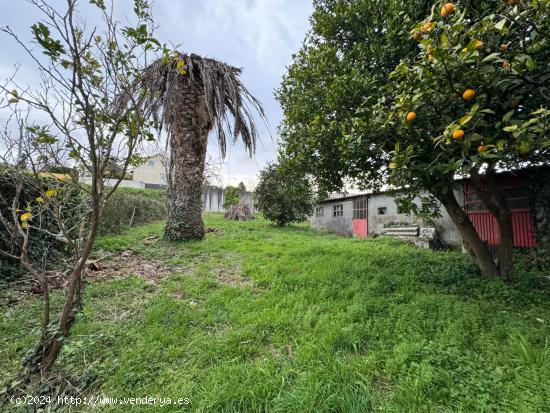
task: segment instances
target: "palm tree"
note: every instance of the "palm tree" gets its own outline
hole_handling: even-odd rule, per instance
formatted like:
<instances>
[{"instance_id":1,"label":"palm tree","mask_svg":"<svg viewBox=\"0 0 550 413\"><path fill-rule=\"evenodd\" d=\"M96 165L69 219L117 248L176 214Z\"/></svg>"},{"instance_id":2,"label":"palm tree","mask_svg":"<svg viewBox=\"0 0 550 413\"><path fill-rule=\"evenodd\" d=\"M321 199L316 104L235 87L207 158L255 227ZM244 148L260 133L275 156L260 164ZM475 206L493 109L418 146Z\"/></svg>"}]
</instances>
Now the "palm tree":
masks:
<instances>
[{"instance_id":1,"label":"palm tree","mask_svg":"<svg viewBox=\"0 0 550 413\"><path fill-rule=\"evenodd\" d=\"M168 172L168 218L164 231L164 238L168 240L200 240L204 238L205 230L201 215L202 209L202 187L209 131L215 129L222 157L226 155L227 138L226 131L230 134L234 143L240 137L248 153L252 155L255 151L258 133L251 110L256 110L264 121L266 116L260 103L247 89L240 80L241 69L210 58L204 58L195 54L188 55L177 52L174 56L159 59L147 67L140 77L139 86L134 91L145 92L144 109L151 112L154 119L159 124L159 131L166 125L170 148L170 156Z\"/></svg>"}]
</instances>

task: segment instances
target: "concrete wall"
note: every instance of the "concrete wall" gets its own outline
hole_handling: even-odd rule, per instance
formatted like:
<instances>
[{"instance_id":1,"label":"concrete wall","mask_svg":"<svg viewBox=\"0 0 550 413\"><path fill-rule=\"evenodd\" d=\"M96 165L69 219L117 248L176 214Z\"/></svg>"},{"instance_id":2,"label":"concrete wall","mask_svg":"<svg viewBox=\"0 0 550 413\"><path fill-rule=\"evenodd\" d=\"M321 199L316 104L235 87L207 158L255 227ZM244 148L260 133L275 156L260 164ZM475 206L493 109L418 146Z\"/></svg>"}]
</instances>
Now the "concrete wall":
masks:
<instances>
[{"instance_id":1,"label":"concrete wall","mask_svg":"<svg viewBox=\"0 0 550 413\"><path fill-rule=\"evenodd\" d=\"M352 235L353 200L345 200L343 201L336 201L326 202L316 205L316 208L310 221L313 228L324 230L341 235L348 236ZM343 205L343 216L339 217L333 217L333 207L336 205ZM321 218L316 216L316 210L319 206L324 208L324 214Z\"/></svg>"},{"instance_id":2,"label":"concrete wall","mask_svg":"<svg viewBox=\"0 0 550 413\"><path fill-rule=\"evenodd\" d=\"M379 234L381 229L386 225L397 224L406 224L424 226L431 226L412 214L400 214L394 197L387 194L370 194L368 197L368 226L369 234ZM316 209L310 220L312 228L320 229L342 235L348 236L352 236L353 199L349 200L337 201L329 201L318 204L315 208L324 207L324 217L316 217ZM462 244L462 239L460 234L444 208L442 206L441 211L441 217L436 220L434 224L437 230L439 237L447 244L458 247ZM334 205L343 205L343 217L333 217L333 209ZM455 194L460 205L463 205L463 195L461 191ZM386 212L383 216L378 213L378 208L386 207ZM418 198L414 201L420 204L420 199Z\"/></svg>"},{"instance_id":3,"label":"concrete wall","mask_svg":"<svg viewBox=\"0 0 550 413\"><path fill-rule=\"evenodd\" d=\"M159 156L154 156L148 159L142 164L134 168L133 175L133 180L140 181L151 184L166 185L167 183L165 175L165 168L164 168L162 156L158 155Z\"/></svg>"},{"instance_id":4,"label":"concrete wall","mask_svg":"<svg viewBox=\"0 0 550 413\"><path fill-rule=\"evenodd\" d=\"M208 186L203 188L202 196L203 206L204 211L209 212L224 212L223 204L224 200L224 192L222 188Z\"/></svg>"},{"instance_id":5,"label":"concrete wall","mask_svg":"<svg viewBox=\"0 0 550 413\"><path fill-rule=\"evenodd\" d=\"M209 212L225 212L225 209L223 208L224 198L224 191L222 188L211 186L207 186L203 188L202 197L203 207L204 211ZM249 205L251 212L257 212L255 205L255 194L252 192L247 192L240 196L241 202Z\"/></svg>"},{"instance_id":6,"label":"concrete wall","mask_svg":"<svg viewBox=\"0 0 550 413\"><path fill-rule=\"evenodd\" d=\"M368 220L369 234L379 234L381 229L386 225L399 224L426 226L430 226L434 225L440 238L446 243L455 246L460 246L462 242L460 234L444 208L442 206L440 211L442 216L436 220L433 224L429 224L412 214L407 214L399 213L398 208L395 202L395 198L387 194L374 194L369 196L368 200ZM462 192L456 194L459 204L463 204ZM380 215L378 209L386 207L386 214ZM415 198L414 202L421 204L420 198Z\"/></svg>"},{"instance_id":7,"label":"concrete wall","mask_svg":"<svg viewBox=\"0 0 550 413\"><path fill-rule=\"evenodd\" d=\"M122 180L119 185L119 187L123 187L140 189L144 189L146 187L145 186L144 182L131 180ZM105 179L104 182L105 182L105 186L113 186L116 184L117 180L113 179ZM86 184L91 185L92 181L92 177L84 177L80 180Z\"/></svg>"}]
</instances>

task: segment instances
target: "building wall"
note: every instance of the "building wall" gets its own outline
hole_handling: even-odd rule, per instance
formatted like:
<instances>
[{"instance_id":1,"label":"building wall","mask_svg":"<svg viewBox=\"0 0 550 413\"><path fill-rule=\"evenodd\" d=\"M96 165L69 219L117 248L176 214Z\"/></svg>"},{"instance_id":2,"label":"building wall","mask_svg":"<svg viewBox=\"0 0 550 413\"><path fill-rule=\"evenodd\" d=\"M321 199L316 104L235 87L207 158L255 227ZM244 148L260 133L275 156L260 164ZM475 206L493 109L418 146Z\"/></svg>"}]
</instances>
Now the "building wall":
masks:
<instances>
[{"instance_id":1,"label":"building wall","mask_svg":"<svg viewBox=\"0 0 550 413\"><path fill-rule=\"evenodd\" d=\"M142 189L146 188L144 183L140 181L128 180L121 180L119 186L120 187ZM115 185L118 180L112 179L105 179L104 182L105 186L107 186L111 187ZM81 181L85 184L91 185L92 183L92 178L90 177L83 177Z\"/></svg>"},{"instance_id":2,"label":"building wall","mask_svg":"<svg viewBox=\"0 0 550 413\"><path fill-rule=\"evenodd\" d=\"M348 236L352 235L353 200L342 200L344 201L325 202L317 205L315 208L322 207L324 208L324 214L321 218L316 216L316 209L313 214L310 221L313 228L324 230L341 235ZM343 216L339 217L333 217L333 207L336 205L343 205Z\"/></svg>"},{"instance_id":3,"label":"building wall","mask_svg":"<svg viewBox=\"0 0 550 413\"><path fill-rule=\"evenodd\" d=\"M166 185L167 183L165 175L165 169L163 163L162 157L159 155L147 159L144 163L136 167L133 172L133 181L140 181L149 184Z\"/></svg>"},{"instance_id":4,"label":"building wall","mask_svg":"<svg viewBox=\"0 0 550 413\"><path fill-rule=\"evenodd\" d=\"M369 234L379 234L381 229L388 225L397 224L403 224L425 226L432 226L413 214L409 214L399 213L394 197L387 194L374 194L369 196L368 200L368 220ZM444 207L441 207L440 212L442 216L435 221L434 225L440 238L446 243L455 246L460 246L462 242L461 236ZM460 205L463 205L463 196L461 191L455 194ZM386 208L386 214L380 215L378 209L380 208ZM422 201L417 197L415 201L418 205Z\"/></svg>"},{"instance_id":5,"label":"building wall","mask_svg":"<svg viewBox=\"0 0 550 413\"><path fill-rule=\"evenodd\" d=\"M202 195L203 209L207 212L225 212L225 209L223 208L224 198L224 191L222 188L211 186L206 186L203 188ZM247 204L252 212L257 212L255 205L255 194L252 192L247 192L240 196L241 202Z\"/></svg>"},{"instance_id":6,"label":"building wall","mask_svg":"<svg viewBox=\"0 0 550 413\"><path fill-rule=\"evenodd\" d=\"M370 194L368 197L368 226L369 234L379 234L381 229L386 225L397 224L407 224L423 226L429 226L425 222L411 214L400 214L394 197L387 194ZM324 213L323 217L316 217L316 209L310 220L312 228L324 230L341 235L352 236L353 199L348 200L337 201L329 201L318 204L315 208L324 207ZM447 244L458 247L462 244L462 238L451 219L443 207L441 211L442 216L436 220L435 224L439 237ZM333 217L333 206L343 204L343 217ZM460 191L455 193L459 204L463 205L463 193ZM386 212L383 216L378 214L378 208L386 207ZM420 203L420 199L417 197L416 202Z\"/></svg>"},{"instance_id":7,"label":"building wall","mask_svg":"<svg viewBox=\"0 0 550 413\"><path fill-rule=\"evenodd\" d=\"M224 192L222 188L208 186L204 186L202 194L203 208L205 212L224 212L223 204L224 200Z\"/></svg>"}]
</instances>

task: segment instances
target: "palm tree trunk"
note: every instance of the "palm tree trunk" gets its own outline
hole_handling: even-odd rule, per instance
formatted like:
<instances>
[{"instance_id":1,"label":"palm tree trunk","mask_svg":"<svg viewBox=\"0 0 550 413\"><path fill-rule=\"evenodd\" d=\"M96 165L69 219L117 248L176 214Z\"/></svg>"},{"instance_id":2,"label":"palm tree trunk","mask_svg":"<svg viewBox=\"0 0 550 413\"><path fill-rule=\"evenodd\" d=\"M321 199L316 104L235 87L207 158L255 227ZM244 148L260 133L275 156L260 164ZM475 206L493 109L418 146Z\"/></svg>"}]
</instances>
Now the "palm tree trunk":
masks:
<instances>
[{"instance_id":1,"label":"palm tree trunk","mask_svg":"<svg viewBox=\"0 0 550 413\"><path fill-rule=\"evenodd\" d=\"M170 153L168 201L168 219L164 231L164 239L169 240L202 240L205 235L205 230L201 215L202 211L202 188L208 137L208 133L211 127L209 124L202 91L200 87L188 88L180 104L182 109L170 119L171 134L170 143Z\"/></svg>"}]
</instances>

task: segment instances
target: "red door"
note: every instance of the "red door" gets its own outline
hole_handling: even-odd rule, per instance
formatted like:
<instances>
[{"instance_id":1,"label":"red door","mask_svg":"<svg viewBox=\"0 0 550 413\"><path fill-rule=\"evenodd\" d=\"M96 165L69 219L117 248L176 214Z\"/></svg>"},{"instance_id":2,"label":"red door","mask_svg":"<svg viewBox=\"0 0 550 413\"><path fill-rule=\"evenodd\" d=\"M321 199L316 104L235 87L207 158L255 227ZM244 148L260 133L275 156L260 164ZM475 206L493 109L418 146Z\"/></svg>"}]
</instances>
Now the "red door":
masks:
<instances>
[{"instance_id":1,"label":"red door","mask_svg":"<svg viewBox=\"0 0 550 413\"><path fill-rule=\"evenodd\" d=\"M352 232L354 236L360 238L364 238L368 236L368 201L367 197L362 197L353 200L353 211L352 228Z\"/></svg>"}]
</instances>

